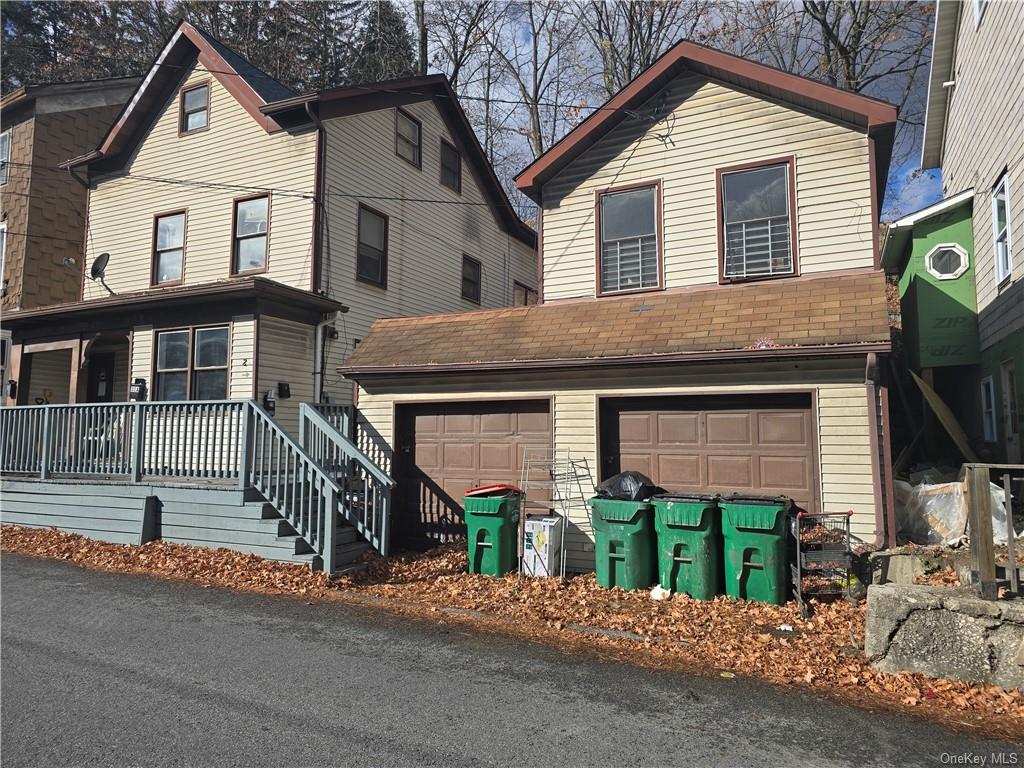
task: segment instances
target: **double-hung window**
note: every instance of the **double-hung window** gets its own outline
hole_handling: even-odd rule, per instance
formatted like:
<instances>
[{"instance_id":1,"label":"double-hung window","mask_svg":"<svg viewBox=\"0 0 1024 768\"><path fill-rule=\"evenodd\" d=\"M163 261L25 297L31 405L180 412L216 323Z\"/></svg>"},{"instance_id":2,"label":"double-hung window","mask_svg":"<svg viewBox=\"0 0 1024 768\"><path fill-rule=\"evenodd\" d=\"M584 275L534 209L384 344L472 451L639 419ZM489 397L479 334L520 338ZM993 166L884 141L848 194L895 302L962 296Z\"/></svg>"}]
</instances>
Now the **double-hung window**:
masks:
<instances>
[{"instance_id":1,"label":"double-hung window","mask_svg":"<svg viewBox=\"0 0 1024 768\"><path fill-rule=\"evenodd\" d=\"M514 284L514 289L513 306L532 306L538 303L538 291L516 281Z\"/></svg>"},{"instance_id":2,"label":"double-hung window","mask_svg":"<svg viewBox=\"0 0 1024 768\"><path fill-rule=\"evenodd\" d=\"M386 287L387 276L388 216L360 204L358 211L357 278L361 280Z\"/></svg>"},{"instance_id":3,"label":"double-hung window","mask_svg":"<svg viewBox=\"0 0 1024 768\"><path fill-rule=\"evenodd\" d=\"M456 192L461 194L461 156L458 150L451 144L446 141L442 140L440 146L440 161L441 165L440 178L441 184Z\"/></svg>"},{"instance_id":4,"label":"double-hung window","mask_svg":"<svg viewBox=\"0 0 1024 768\"><path fill-rule=\"evenodd\" d=\"M10 154L11 152L11 128L0 133L0 186L7 184L9 180Z\"/></svg>"},{"instance_id":5,"label":"double-hung window","mask_svg":"<svg viewBox=\"0 0 1024 768\"><path fill-rule=\"evenodd\" d=\"M157 334L156 399L163 401L198 400L221 400L227 398L228 352L228 327L209 327L161 332Z\"/></svg>"},{"instance_id":6,"label":"double-hung window","mask_svg":"<svg viewBox=\"0 0 1024 768\"><path fill-rule=\"evenodd\" d=\"M396 108L396 154L420 169L422 160L421 123L403 110Z\"/></svg>"},{"instance_id":7,"label":"double-hung window","mask_svg":"<svg viewBox=\"0 0 1024 768\"><path fill-rule=\"evenodd\" d=\"M719 170L721 235L723 242L723 264L722 277L726 280L738 280L795 274L795 245L793 235L791 201L792 161L781 161L745 168Z\"/></svg>"},{"instance_id":8,"label":"double-hung window","mask_svg":"<svg viewBox=\"0 0 1024 768\"><path fill-rule=\"evenodd\" d=\"M983 436L984 441L988 443L995 443L997 438L995 394L993 377L989 376L982 379L980 388Z\"/></svg>"},{"instance_id":9,"label":"double-hung window","mask_svg":"<svg viewBox=\"0 0 1024 768\"><path fill-rule=\"evenodd\" d=\"M183 134L197 131L207 128L209 123L209 97L210 93L208 83L188 88L182 90L180 100L180 117L179 132Z\"/></svg>"},{"instance_id":10,"label":"double-hung window","mask_svg":"<svg viewBox=\"0 0 1024 768\"><path fill-rule=\"evenodd\" d=\"M660 254L659 219L660 191L657 183L621 190L604 192L599 194L600 282L600 293L657 288L660 284Z\"/></svg>"},{"instance_id":11,"label":"double-hung window","mask_svg":"<svg viewBox=\"0 0 1024 768\"><path fill-rule=\"evenodd\" d=\"M182 282L185 244L186 211L179 211L156 216L154 220L154 230L151 285L173 285Z\"/></svg>"},{"instance_id":12,"label":"double-hung window","mask_svg":"<svg viewBox=\"0 0 1024 768\"><path fill-rule=\"evenodd\" d=\"M1010 222L1009 215L1009 190L1007 174L1004 173L994 187L991 195L994 244L995 272L997 283L1001 283L1010 277L1012 269Z\"/></svg>"},{"instance_id":13,"label":"double-hung window","mask_svg":"<svg viewBox=\"0 0 1024 768\"><path fill-rule=\"evenodd\" d=\"M476 259L464 254L462 258L461 287L461 294L463 298L476 304L481 304L482 288L482 266L480 261Z\"/></svg>"},{"instance_id":14,"label":"double-hung window","mask_svg":"<svg viewBox=\"0 0 1024 768\"><path fill-rule=\"evenodd\" d=\"M269 227L269 197L264 195L236 201L234 211L233 253L232 268L233 274L264 271L267 266L267 251Z\"/></svg>"}]
</instances>

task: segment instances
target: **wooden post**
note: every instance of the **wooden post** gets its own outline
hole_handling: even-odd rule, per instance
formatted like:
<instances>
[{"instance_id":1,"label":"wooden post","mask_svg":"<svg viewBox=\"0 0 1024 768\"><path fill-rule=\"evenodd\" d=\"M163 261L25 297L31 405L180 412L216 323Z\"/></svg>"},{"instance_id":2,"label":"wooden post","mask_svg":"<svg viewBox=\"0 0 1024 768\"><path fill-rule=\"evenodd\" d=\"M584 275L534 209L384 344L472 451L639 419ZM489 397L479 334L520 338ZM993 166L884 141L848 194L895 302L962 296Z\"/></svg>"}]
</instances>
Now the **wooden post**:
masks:
<instances>
[{"instance_id":1,"label":"wooden post","mask_svg":"<svg viewBox=\"0 0 1024 768\"><path fill-rule=\"evenodd\" d=\"M335 560L335 536L337 524L339 496L332 482L324 495L326 502L326 507L323 528L321 532L323 544L323 569L329 576L333 575Z\"/></svg>"},{"instance_id":2,"label":"wooden post","mask_svg":"<svg viewBox=\"0 0 1024 768\"><path fill-rule=\"evenodd\" d=\"M1011 483L1010 472L1003 473L1004 503L1006 514L1008 557L1007 568L1010 584L1010 590L1015 595L1020 595L1020 585L1017 571L1015 535L1013 513L1013 506L1011 496Z\"/></svg>"},{"instance_id":3,"label":"wooden post","mask_svg":"<svg viewBox=\"0 0 1024 768\"><path fill-rule=\"evenodd\" d=\"M143 406L141 402L135 402L133 408L132 450L131 451L131 482L136 483L141 482L143 471L143 466L144 460L143 453L144 435L143 412Z\"/></svg>"},{"instance_id":4,"label":"wooden post","mask_svg":"<svg viewBox=\"0 0 1024 768\"><path fill-rule=\"evenodd\" d=\"M43 407L43 419L40 474L40 479L48 479L50 472L51 452L52 444L51 407Z\"/></svg>"},{"instance_id":5,"label":"wooden post","mask_svg":"<svg viewBox=\"0 0 1024 768\"><path fill-rule=\"evenodd\" d=\"M972 555L972 581L982 599L995 600L998 595L998 585L996 579L994 545L992 527L989 469L987 465L968 464L966 482L970 547Z\"/></svg>"},{"instance_id":6,"label":"wooden post","mask_svg":"<svg viewBox=\"0 0 1024 768\"><path fill-rule=\"evenodd\" d=\"M244 402L242 412L242 425L240 463L238 476L239 490L245 490L251 484L253 456L252 432L253 411L250 402Z\"/></svg>"}]
</instances>

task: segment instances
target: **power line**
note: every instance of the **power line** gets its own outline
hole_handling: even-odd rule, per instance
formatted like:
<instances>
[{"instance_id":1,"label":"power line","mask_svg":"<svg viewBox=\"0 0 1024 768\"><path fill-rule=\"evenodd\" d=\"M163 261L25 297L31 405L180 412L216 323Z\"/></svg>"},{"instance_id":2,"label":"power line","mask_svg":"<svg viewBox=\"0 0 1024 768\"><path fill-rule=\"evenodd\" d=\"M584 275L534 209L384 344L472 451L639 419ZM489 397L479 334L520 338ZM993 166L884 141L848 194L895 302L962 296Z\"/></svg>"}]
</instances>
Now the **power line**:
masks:
<instances>
[{"instance_id":1,"label":"power line","mask_svg":"<svg viewBox=\"0 0 1024 768\"><path fill-rule=\"evenodd\" d=\"M74 244L81 245L83 241L56 236L22 232L10 230L6 230L5 235L15 235L30 238L36 238L54 240L69 242Z\"/></svg>"}]
</instances>

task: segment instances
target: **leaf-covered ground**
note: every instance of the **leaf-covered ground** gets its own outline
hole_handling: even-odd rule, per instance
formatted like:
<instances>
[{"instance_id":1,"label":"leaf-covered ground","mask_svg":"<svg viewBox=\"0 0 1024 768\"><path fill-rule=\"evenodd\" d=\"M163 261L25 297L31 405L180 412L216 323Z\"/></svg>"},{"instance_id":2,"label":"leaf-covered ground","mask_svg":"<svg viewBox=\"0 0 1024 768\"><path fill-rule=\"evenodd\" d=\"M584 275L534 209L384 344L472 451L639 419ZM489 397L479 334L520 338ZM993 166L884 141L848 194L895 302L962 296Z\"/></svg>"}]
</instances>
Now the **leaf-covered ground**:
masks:
<instances>
[{"instance_id":1,"label":"leaf-covered ground","mask_svg":"<svg viewBox=\"0 0 1024 768\"><path fill-rule=\"evenodd\" d=\"M287 565L224 549L210 550L159 541L140 546L113 545L54 530L2 526L0 544L5 551L70 561L87 568L195 581L210 586L297 596L308 601L337 599L371 603L396 612L437 620L476 623L485 631L499 631L597 653L638 664L728 676L739 675L841 697L860 706L918 712L956 727L1019 741L1024 740L1024 698L1020 691L960 681L935 680L911 673L885 674L870 668L862 656L865 608L840 602L818 604L811 619L803 620L794 604L780 607L719 597L706 603L681 596L656 603L644 592L600 589L592 574L576 576L563 585L554 579L496 578L467 574L465 552L457 546L388 559L368 557L363 570L333 580L299 565ZM582 633L581 628L612 630L610 634Z\"/></svg>"}]
</instances>

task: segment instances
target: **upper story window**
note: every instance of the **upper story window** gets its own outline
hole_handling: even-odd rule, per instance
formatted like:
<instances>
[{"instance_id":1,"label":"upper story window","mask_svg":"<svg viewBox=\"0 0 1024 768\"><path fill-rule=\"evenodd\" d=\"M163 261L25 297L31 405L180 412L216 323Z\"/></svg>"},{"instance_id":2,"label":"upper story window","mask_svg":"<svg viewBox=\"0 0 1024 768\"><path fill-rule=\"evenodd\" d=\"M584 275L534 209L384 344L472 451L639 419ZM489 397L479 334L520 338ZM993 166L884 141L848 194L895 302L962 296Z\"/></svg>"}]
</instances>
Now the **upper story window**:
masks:
<instances>
[{"instance_id":1,"label":"upper story window","mask_svg":"<svg viewBox=\"0 0 1024 768\"><path fill-rule=\"evenodd\" d=\"M233 252L232 269L233 274L265 271L267 267L267 258L269 227L269 196L263 195L234 201L234 212Z\"/></svg>"},{"instance_id":2,"label":"upper story window","mask_svg":"<svg viewBox=\"0 0 1024 768\"><path fill-rule=\"evenodd\" d=\"M0 186L7 184L9 180L10 157L11 149L11 130L9 129L0 133Z\"/></svg>"},{"instance_id":3,"label":"upper story window","mask_svg":"<svg viewBox=\"0 0 1024 768\"><path fill-rule=\"evenodd\" d=\"M514 287L513 306L531 306L538 304L538 291L518 282L514 282Z\"/></svg>"},{"instance_id":4,"label":"upper story window","mask_svg":"<svg viewBox=\"0 0 1024 768\"><path fill-rule=\"evenodd\" d=\"M966 272L969 266L969 258L967 253L959 244L952 243L936 245L926 256L926 270L939 280L952 280L958 278Z\"/></svg>"},{"instance_id":5,"label":"upper story window","mask_svg":"<svg viewBox=\"0 0 1024 768\"><path fill-rule=\"evenodd\" d=\"M386 286L387 273L388 219L386 215L360 204L358 218L357 279Z\"/></svg>"},{"instance_id":6,"label":"upper story window","mask_svg":"<svg viewBox=\"0 0 1024 768\"><path fill-rule=\"evenodd\" d=\"M161 332L157 334L156 386L155 391L156 399L162 401L199 400L221 400L227 398L229 332L227 327L212 327Z\"/></svg>"},{"instance_id":7,"label":"upper story window","mask_svg":"<svg viewBox=\"0 0 1024 768\"><path fill-rule=\"evenodd\" d=\"M209 84L202 84L181 90L180 119L179 132L183 134L202 130L208 127L209 115Z\"/></svg>"},{"instance_id":8,"label":"upper story window","mask_svg":"<svg viewBox=\"0 0 1024 768\"><path fill-rule=\"evenodd\" d=\"M482 286L482 266L480 261L476 259L464 254L462 260L461 294L463 298L476 304L481 304Z\"/></svg>"},{"instance_id":9,"label":"upper story window","mask_svg":"<svg viewBox=\"0 0 1024 768\"><path fill-rule=\"evenodd\" d=\"M400 108L396 108L396 127L395 148L396 154L418 168L422 165L422 132L420 122Z\"/></svg>"},{"instance_id":10,"label":"upper story window","mask_svg":"<svg viewBox=\"0 0 1024 768\"><path fill-rule=\"evenodd\" d=\"M994 252L996 279L997 283L1001 283L1010 277L1012 270L1011 244L1009 210L1009 190L1007 173L1004 173L993 188L992 195L992 214L994 241Z\"/></svg>"},{"instance_id":11,"label":"upper story window","mask_svg":"<svg viewBox=\"0 0 1024 768\"><path fill-rule=\"evenodd\" d=\"M657 288L661 284L660 231L660 184L653 183L599 193L598 208L598 233L600 241L600 293Z\"/></svg>"},{"instance_id":12,"label":"upper story window","mask_svg":"<svg viewBox=\"0 0 1024 768\"><path fill-rule=\"evenodd\" d=\"M170 213L158 215L154 218L154 228L151 282L153 286L179 284L183 279L183 268L185 243L186 211L177 211Z\"/></svg>"},{"instance_id":13,"label":"upper story window","mask_svg":"<svg viewBox=\"0 0 1024 768\"><path fill-rule=\"evenodd\" d=\"M792 207L793 185L793 164L791 160L760 163L755 166L718 170L719 175L721 238L724 244L723 251L722 278L727 281L795 274L795 232Z\"/></svg>"},{"instance_id":14,"label":"upper story window","mask_svg":"<svg viewBox=\"0 0 1024 768\"><path fill-rule=\"evenodd\" d=\"M441 164L440 179L442 185L456 192L461 194L462 176L461 178L462 162L460 153L453 145L442 139L440 147L440 160Z\"/></svg>"}]
</instances>

